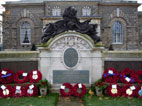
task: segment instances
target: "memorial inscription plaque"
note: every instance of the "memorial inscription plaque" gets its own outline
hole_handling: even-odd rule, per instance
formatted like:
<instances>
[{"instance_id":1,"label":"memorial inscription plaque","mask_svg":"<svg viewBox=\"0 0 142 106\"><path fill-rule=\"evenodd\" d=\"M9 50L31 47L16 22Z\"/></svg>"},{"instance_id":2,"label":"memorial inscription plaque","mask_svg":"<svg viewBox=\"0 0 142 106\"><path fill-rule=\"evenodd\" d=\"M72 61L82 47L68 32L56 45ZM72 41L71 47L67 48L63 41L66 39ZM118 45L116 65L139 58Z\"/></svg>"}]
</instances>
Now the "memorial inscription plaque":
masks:
<instances>
[{"instance_id":1,"label":"memorial inscription plaque","mask_svg":"<svg viewBox=\"0 0 142 106\"><path fill-rule=\"evenodd\" d=\"M61 84L66 82L71 83L85 83L89 84L89 70L53 70L53 84Z\"/></svg>"},{"instance_id":2,"label":"memorial inscription plaque","mask_svg":"<svg viewBox=\"0 0 142 106\"><path fill-rule=\"evenodd\" d=\"M65 50L64 55L64 62L67 67L75 67L77 65L78 61L78 51L77 53L76 49L72 48L69 48Z\"/></svg>"}]
</instances>

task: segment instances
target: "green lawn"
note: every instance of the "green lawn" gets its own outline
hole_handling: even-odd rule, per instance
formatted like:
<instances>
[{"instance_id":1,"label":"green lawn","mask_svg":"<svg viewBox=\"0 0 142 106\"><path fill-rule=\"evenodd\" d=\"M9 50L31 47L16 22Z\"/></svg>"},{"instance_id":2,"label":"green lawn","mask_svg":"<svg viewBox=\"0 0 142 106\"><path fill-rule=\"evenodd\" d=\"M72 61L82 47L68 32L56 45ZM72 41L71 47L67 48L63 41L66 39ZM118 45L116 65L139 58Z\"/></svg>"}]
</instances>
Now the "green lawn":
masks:
<instances>
[{"instance_id":1,"label":"green lawn","mask_svg":"<svg viewBox=\"0 0 142 106\"><path fill-rule=\"evenodd\" d=\"M58 98L59 94L49 94L45 97L40 98L38 97L29 97L17 98L13 98L7 99L9 98L1 98L0 101L0 106L56 106L56 105Z\"/></svg>"},{"instance_id":2,"label":"green lawn","mask_svg":"<svg viewBox=\"0 0 142 106\"><path fill-rule=\"evenodd\" d=\"M105 96L101 98L96 96L91 96L88 94L83 97L83 98L85 106L142 106L142 99L134 98L130 99L126 98L122 97L124 98L120 97L118 98L114 98L106 96Z\"/></svg>"}]
</instances>

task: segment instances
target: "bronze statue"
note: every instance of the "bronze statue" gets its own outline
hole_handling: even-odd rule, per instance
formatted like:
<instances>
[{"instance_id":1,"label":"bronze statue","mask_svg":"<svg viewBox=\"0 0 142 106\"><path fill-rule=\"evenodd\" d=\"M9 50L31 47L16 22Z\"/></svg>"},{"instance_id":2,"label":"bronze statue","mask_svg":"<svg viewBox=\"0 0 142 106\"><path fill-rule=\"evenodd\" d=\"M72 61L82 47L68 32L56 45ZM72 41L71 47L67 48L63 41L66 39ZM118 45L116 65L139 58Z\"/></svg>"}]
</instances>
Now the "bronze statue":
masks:
<instances>
[{"instance_id":1,"label":"bronze statue","mask_svg":"<svg viewBox=\"0 0 142 106\"><path fill-rule=\"evenodd\" d=\"M63 14L63 20L60 20L54 23L50 23L45 26L45 28L43 28L43 36L41 37L41 41L42 43L46 43L51 37L54 37L59 34L69 30L73 30L80 33L89 35L94 41L95 43L100 41L100 37L97 36L96 34L97 34L96 30L97 26L97 24L89 24L91 20L92 19L89 19L81 23L77 17L76 15L77 13L77 9L76 11L73 7L69 7L67 8L66 8Z\"/></svg>"}]
</instances>

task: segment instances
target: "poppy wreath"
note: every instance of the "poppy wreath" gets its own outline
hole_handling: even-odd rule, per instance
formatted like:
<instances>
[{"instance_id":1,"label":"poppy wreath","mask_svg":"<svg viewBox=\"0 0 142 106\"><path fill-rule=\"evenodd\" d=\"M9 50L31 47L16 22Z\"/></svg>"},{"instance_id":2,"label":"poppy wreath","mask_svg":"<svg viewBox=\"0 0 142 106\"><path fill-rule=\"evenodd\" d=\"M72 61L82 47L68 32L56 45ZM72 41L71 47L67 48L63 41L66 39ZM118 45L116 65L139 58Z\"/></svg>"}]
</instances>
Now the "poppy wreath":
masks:
<instances>
[{"instance_id":1,"label":"poppy wreath","mask_svg":"<svg viewBox=\"0 0 142 106\"><path fill-rule=\"evenodd\" d=\"M38 92L38 88L33 84L29 84L25 86L26 93L25 96L30 97L37 96Z\"/></svg>"},{"instance_id":2,"label":"poppy wreath","mask_svg":"<svg viewBox=\"0 0 142 106\"><path fill-rule=\"evenodd\" d=\"M29 80L28 73L25 72L21 70L22 71L18 71L14 76L14 81L17 83L24 83L28 81Z\"/></svg>"},{"instance_id":3,"label":"poppy wreath","mask_svg":"<svg viewBox=\"0 0 142 106\"><path fill-rule=\"evenodd\" d=\"M142 86L138 85L136 89L136 95L138 98L142 98Z\"/></svg>"},{"instance_id":4,"label":"poppy wreath","mask_svg":"<svg viewBox=\"0 0 142 106\"><path fill-rule=\"evenodd\" d=\"M14 90L13 95L15 97L21 97L25 96L26 93L25 88L19 85L15 86L14 87L13 92Z\"/></svg>"},{"instance_id":5,"label":"poppy wreath","mask_svg":"<svg viewBox=\"0 0 142 106\"><path fill-rule=\"evenodd\" d=\"M60 94L65 97L71 96L73 93L73 86L69 83L63 83L60 88ZM70 91L67 92L64 90L68 89Z\"/></svg>"},{"instance_id":6,"label":"poppy wreath","mask_svg":"<svg viewBox=\"0 0 142 106\"><path fill-rule=\"evenodd\" d=\"M122 91L122 95L124 95L126 97L134 97L136 94L136 87L130 84L123 86Z\"/></svg>"},{"instance_id":7,"label":"poppy wreath","mask_svg":"<svg viewBox=\"0 0 142 106\"><path fill-rule=\"evenodd\" d=\"M74 95L74 96L83 97L84 94L86 94L86 88L84 84L78 83L76 84L75 84L73 89ZM79 93L78 90L81 90Z\"/></svg>"},{"instance_id":8,"label":"poppy wreath","mask_svg":"<svg viewBox=\"0 0 142 106\"><path fill-rule=\"evenodd\" d=\"M114 97L118 97L121 96L121 87L117 84L110 84L106 89L106 93L110 96Z\"/></svg>"},{"instance_id":9,"label":"poppy wreath","mask_svg":"<svg viewBox=\"0 0 142 106\"><path fill-rule=\"evenodd\" d=\"M40 82L38 81L42 79L42 75L40 71L38 70L33 70L29 73L29 77L30 83L35 83Z\"/></svg>"},{"instance_id":10,"label":"poppy wreath","mask_svg":"<svg viewBox=\"0 0 142 106\"><path fill-rule=\"evenodd\" d=\"M5 98L14 96L13 95L13 88L11 86L7 85L1 85L0 90L0 97Z\"/></svg>"},{"instance_id":11,"label":"poppy wreath","mask_svg":"<svg viewBox=\"0 0 142 106\"><path fill-rule=\"evenodd\" d=\"M130 70L129 68L125 68L127 69L122 70L120 75L120 79L123 83L128 84L134 83L135 81L136 75L133 70Z\"/></svg>"},{"instance_id":12,"label":"poppy wreath","mask_svg":"<svg viewBox=\"0 0 142 106\"><path fill-rule=\"evenodd\" d=\"M119 74L116 69L112 68L108 68L104 71L103 76L103 78L105 82L110 83L116 83L117 82L119 78Z\"/></svg>"},{"instance_id":13,"label":"poppy wreath","mask_svg":"<svg viewBox=\"0 0 142 106\"><path fill-rule=\"evenodd\" d=\"M13 80L13 75L14 75L12 70L8 69L9 68L5 68L1 70L0 73L0 82L4 83L2 84L7 84L12 82Z\"/></svg>"},{"instance_id":14,"label":"poppy wreath","mask_svg":"<svg viewBox=\"0 0 142 106\"><path fill-rule=\"evenodd\" d=\"M136 70L136 82L140 83L141 85L142 83L142 79L138 78L141 77L142 77L142 70L138 70L137 72Z\"/></svg>"}]
</instances>

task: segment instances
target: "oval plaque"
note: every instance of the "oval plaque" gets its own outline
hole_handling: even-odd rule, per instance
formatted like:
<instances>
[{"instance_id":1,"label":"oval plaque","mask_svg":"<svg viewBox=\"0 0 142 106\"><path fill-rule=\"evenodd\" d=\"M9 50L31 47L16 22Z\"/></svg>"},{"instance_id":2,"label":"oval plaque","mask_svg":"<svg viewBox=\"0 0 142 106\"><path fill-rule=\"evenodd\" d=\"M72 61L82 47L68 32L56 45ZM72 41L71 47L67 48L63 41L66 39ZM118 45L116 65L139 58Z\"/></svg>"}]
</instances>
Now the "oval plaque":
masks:
<instances>
[{"instance_id":1,"label":"oval plaque","mask_svg":"<svg viewBox=\"0 0 142 106\"><path fill-rule=\"evenodd\" d=\"M77 53L76 49L72 48L69 48L65 50L64 55L64 62L66 66L71 67L75 67L77 65L78 61L78 51Z\"/></svg>"}]
</instances>

